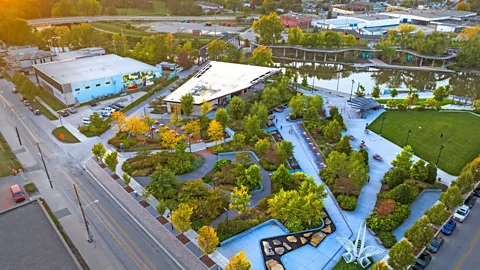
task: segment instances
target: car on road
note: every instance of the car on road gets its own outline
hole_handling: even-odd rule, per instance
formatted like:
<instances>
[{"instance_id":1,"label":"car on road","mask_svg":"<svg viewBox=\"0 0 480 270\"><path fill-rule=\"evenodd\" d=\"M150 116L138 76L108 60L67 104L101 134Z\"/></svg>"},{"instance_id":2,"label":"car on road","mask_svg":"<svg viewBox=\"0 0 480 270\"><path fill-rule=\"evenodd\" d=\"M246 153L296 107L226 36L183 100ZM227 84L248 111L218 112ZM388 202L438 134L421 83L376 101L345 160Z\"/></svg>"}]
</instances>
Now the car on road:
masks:
<instances>
[{"instance_id":1,"label":"car on road","mask_svg":"<svg viewBox=\"0 0 480 270\"><path fill-rule=\"evenodd\" d=\"M114 103L114 105L122 109L125 107L122 103Z\"/></svg>"},{"instance_id":2,"label":"car on road","mask_svg":"<svg viewBox=\"0 0 480 270\"><path fill-rule=\"evenodd\" d=\"M17 184L10 186L10 189L12 193L13 197L15 201L16 202L20 202L25 200L25 197L24 192L23 192L18 184Z\"/></svg>"},{"instance_id":3,"label":"car on road","mask_svg":"<svg viewBox=\"0 0 480 270\"><path fill-rule=\"evenodd\" d=\"M82 123L88 125L92 122L91 121L90 118L82 118Z\"/></svg>"},{"instance_id":4,"label":"car on road","mask_svg":"<svg viewBox=\"0 0 480 270\"><path fill-rule=\"evenodd\" d=\"M471 209L475 204L477 200L477 198L472 195L471 195L465 200L464 205L466 205Z\"/></svg>"},{"instance_id":5,"label":"car on road","mask_svg":"<svg viewBox=\"0 0 480 270\"><path fill-rule=\"evenodd\" d=\"M456 221L458 221L462 223L466 218L469 215L470 209L468 205L463 205L458 208L453 217Z\"/></svg>"},{"instance_id":6,"label":"car on road","mask_svg":"<svg viewBox=\"0 0 480 270\"><path fill-rule=\"evenodd\" d=\"M445 223L441 230L444 235L451 235L455 229L456 227L456 222L453 220L449 220L449 221Z\"/></svg>"},{"instance_id":7,"label":"car on road","mask_svg":"<svg viewBox=\"0 0 480 270\"><path fill-rule=\"evenodd\" d=\"M30 106L31 104L29 100L25 99L23 102L24 105L26 106Z\"/></svg>"},{"instance_id":8,"label":"car on road","mask_svg":"<svg viewBox=\"0 0 480 270\"><path fill-rule=\"evenodd\" d=\"M18 93L18 91L15 87L12 89L12 93Z\"/></svg>"},{"instance_id":9,"label":"car on road","mask_svg":"<svg viewBox=\"0 0 480 270\"><path fill-rule=\"evenodd\" d=\"M480 187L476 188L473 192L473 196L474 195L478 197L480 197Z\"/></svg>"},{"instance_id":10,"label":"car on road","mask_svg":"<svg viewBox=\"0 0 480 270\"><path fill-rule=\"evenodd\" d=\"M413 269L417 270L421 270L426 268L430 262L432 258L432 256L426 252L425 252L421 254L417 259L414 266L413 265Z\"/></svg>"},{"instance_id":11,"label":"car on road","mask_svg":"<svg viewBox=\"0 0 480 270\"><path fill-rule=\"evenodd\" d=\"M67 109L70 114L74 114L78 111L74 108L76 107L71 107Z\"/></svg>"},{"instance_id":12,"label":"car on road","mask_svg":"<svg viewBox=\"0 0 480 270\"><path fill-rule=\"evenodd\" d=\"M61 117L65 117L69 116L69 112L68 114L67 110L62 110L58 111L59 115L63 116Z\"/></svg>"},{"instance_id":13,"label":"car on road","mask_svg":"<svg viewBox=\"0 0 480 270\"><path fill-rule=\"evenodd\" d=\"M444 239L441 237L438 236L434 238L430 244L429 243L428 249L430 252L435 253L442 247L444 243Z\"/></svg>"}]
</instances>

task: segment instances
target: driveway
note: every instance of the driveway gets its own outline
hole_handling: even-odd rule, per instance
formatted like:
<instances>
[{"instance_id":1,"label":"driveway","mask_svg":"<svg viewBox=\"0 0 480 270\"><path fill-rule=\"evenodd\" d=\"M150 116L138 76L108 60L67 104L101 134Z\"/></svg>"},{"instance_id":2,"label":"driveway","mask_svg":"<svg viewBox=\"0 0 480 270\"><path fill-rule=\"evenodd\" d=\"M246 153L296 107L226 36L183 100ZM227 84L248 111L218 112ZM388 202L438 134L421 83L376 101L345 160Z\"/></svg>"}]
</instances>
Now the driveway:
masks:
<instances>
[{"instance_id":1,"label":"driveway","mask_svg":"<svg viewBox=\"0 0 480 270\"><path fill-rule=\"evenodd\" d=\"M19 175L15 176L13 176L5 177L0 179L0 212L2 212L10 209L25 202L29 202L29 198L27 194L25 194L25 198L26 198L24 202L16 203L13 198L10 188L11 185L18 184L21 188L23 190L24 181L22 177Z\"/></svg>"}]
</instances>

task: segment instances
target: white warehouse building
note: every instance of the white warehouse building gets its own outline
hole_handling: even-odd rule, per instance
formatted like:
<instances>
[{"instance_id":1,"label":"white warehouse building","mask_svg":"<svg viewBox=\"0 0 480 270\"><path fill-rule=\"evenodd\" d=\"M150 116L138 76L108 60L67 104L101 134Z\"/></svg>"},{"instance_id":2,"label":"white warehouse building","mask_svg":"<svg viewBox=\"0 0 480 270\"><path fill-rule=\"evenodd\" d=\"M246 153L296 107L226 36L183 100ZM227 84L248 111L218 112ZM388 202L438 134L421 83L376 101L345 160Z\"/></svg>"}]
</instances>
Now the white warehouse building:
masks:
<instances>
[{"instance_id":1,"label":"white warehouse building","mask_svg":"<svg viewBox=\"0 0 480 270\"><path fill-rule=\"evenodd\" d=\"M346 16L339 16L335 19L331 19L312 21L312 26L316 26L322 29L343 29L347 30L354 29L377 28L393 26L399 25L400 19L396 17L378 14L372 15Z\"/></svg>"}]
</instances>

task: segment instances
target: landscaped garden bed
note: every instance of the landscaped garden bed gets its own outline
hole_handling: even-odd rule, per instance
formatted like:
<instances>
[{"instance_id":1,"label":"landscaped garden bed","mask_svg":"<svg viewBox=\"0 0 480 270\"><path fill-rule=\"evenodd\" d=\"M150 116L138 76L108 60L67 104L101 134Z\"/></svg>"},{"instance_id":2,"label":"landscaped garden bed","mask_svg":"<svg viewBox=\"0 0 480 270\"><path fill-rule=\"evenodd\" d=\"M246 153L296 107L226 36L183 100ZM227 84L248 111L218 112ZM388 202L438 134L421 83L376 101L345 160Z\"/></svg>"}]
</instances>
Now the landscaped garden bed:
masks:
<instances>
[{"instance_id":1,"label":"landscaped garden bed","mask_svg":"<svg viewBox=\"0 0 480 270\"><path fill-rule=\"evenodd\" d=\"M63 126L62 126L53 130L52 133L57 139L58 140L65 143L79 143L80 141L67 129Z\"/></svg>"},{"instance_id":2,"label":"landscaped garden bed","mask_svg":"<svg viewBox=\"0 0 480 270\"><path fill-rule=\"evenodd\" d=\"M180 154L176 152L162 151L163 152L145 155L138 155L125 161L122 166L122 170L132 176L146 176L150 175L159 167L171 170L176 175L181 175L193 171L201 165L199 161L203 161L203 158L195 154L184 152Z\"/></svg>"}]
</instances>

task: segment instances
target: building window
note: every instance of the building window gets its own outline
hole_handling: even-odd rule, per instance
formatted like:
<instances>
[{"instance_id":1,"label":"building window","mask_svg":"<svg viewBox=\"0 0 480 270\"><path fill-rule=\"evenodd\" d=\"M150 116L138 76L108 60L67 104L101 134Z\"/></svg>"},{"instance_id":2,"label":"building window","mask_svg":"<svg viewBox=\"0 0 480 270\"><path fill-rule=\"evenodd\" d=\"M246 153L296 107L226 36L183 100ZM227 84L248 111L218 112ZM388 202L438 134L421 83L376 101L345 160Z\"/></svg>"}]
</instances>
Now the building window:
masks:
<instances>
[{"instance_id":1,"label":"building window","mask_svg":"<svg viewBox=\"0 0 480 270\"><path fill-rule=\"evenodd\" d=\"M85 89L90 89L90 86L85 86Z\"/></svg>"},{"instance_id":2,"label":"building window","mask_svg":"<svg viewBox=\"0 0 480 270\"><path fill-rule=\"evenodd\" d=\"M110 82L108 81L104 83L106 84L104 85L110 85Z\"/></svg>"},{"instance_id":3,"label":"building window","mask_svg":"<svg viewBox=\"0 0 480 270\"><path fill-rule=\"evenodd\" d=\"M96 87L100 87L101 84L96 84Z\"/></svg>"},{"instance_id":4,"label":"building window","mask_svg":"<svg viewBox=\"0 0 480 270\"><path fill-rule=\"evenodd\" d=\"M80 91L80 88L76 88L75 91Z\"/></svg>"}]
</instances>

